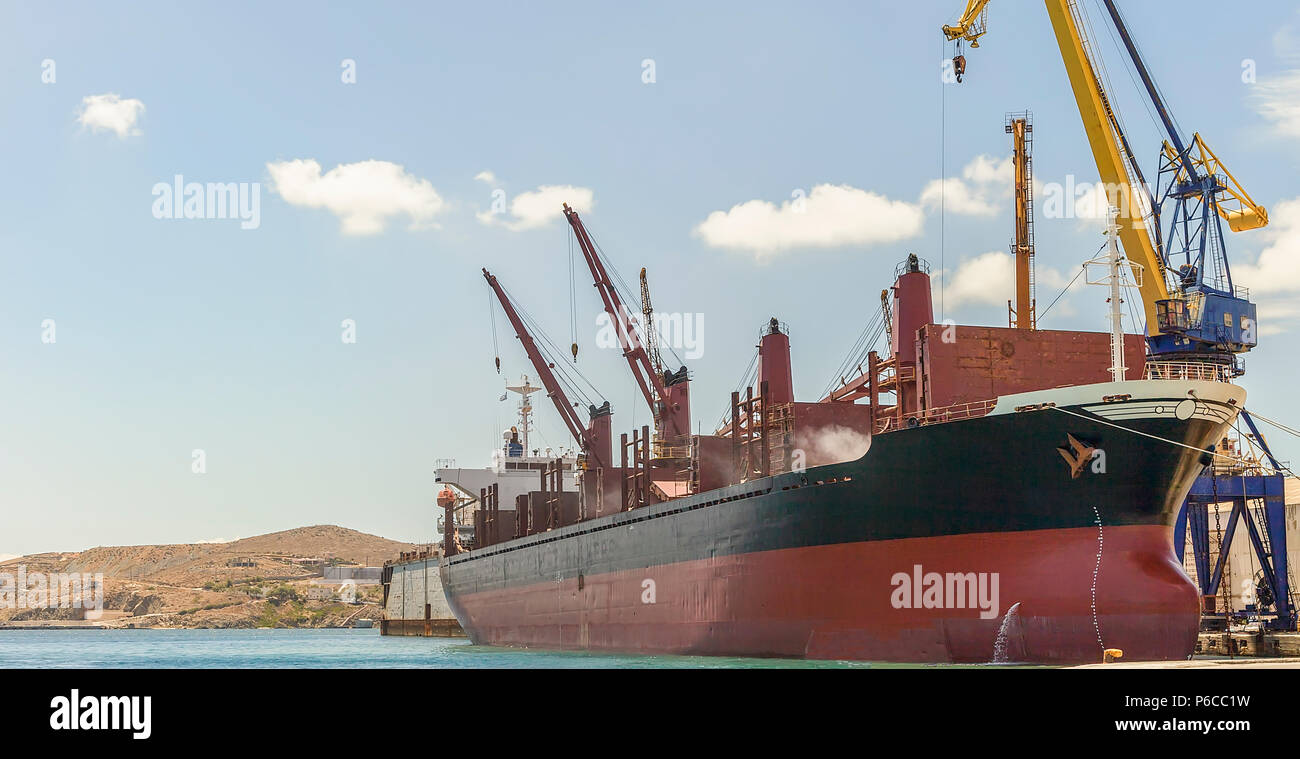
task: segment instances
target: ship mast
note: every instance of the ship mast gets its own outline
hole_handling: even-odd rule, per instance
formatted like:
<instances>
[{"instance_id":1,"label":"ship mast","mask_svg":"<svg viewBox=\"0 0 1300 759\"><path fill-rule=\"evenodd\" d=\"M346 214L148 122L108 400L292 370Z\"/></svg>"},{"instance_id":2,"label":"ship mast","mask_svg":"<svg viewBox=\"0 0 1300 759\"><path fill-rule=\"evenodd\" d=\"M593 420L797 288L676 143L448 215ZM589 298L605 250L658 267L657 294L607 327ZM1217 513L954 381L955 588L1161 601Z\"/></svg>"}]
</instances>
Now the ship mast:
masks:
<instances>
[{"instance_id":1,"label":"ship mast","mask_svg":"<svg viewBox=\"0 0 1300 759\"><path fill-rule=\"evenodd\" d=\"M598 468L612 464L612 457L609 447L610 408L608 402L590 408L590 422L584 423L562 388L554 372L554 364L546 360L513 304L494 275L484 268L483 275L499 301L544 386L540 388L530 386L526 377L522 386L506 388L521 395L520 411L523 428L521 432L525 455L530 450L528 446L528 431L532 409L528 398L531 393L544 389L579 447L587 455L590 468Z\"/></svg>"},{"instance_id":2,"label":"ship mast","mask_svg":"<svg viewBox=\"0 0 1300 759\"><path fill-rule=\"evenodd\" d=\"M521 385L507 386L506 390L517 393L521 396L519 403L519 424L520 440L524 451L524 455L528 455L529 447L529 432L532 425L531 420L532 407L530 398L531 394L545 388L532 386L527 376L524 375Z\"/></svg>"},{"instance_id":3,"label":"ship mast","mask_svg":"<svg viewBox=\"0 0 1300 759\"><path fill-rule=\"evenodd\" d=\"M1111 325L1111 365L1109 369L1114 382L1124 381L1126 377L1124 350L1124 337L1121 306L1123 302L1121 288L1125 284L1123 270L1126 263L1132 267L1135 287L1141 285L1142 267L1138 264L1125 261L1120 252L1120 241L1119 208L1111 206L1108 212L1108 224L1106 230L1107 245L1104 253L1084 263L1089 273L1087 280L1088 284L1109 286L1109 318ZM1093 272L1101 269L1102 275L1094 277Z\"/></svg>"},{"instance_id":4,"label":"ship mast","mask_svg":"<svg viewBox=\"0 0 1300 759\"><path fill-rule=\"evenodd\" d=\"M532 388L526 391L510 387L506 388L522 395L521 410L527 406L528 394L541 389L546 389L561 417L576 441L582 444L584 426L562 389L550 366L541 353L510 300L495 277L484 268L483 275L499 301L527 354L545 387L541 388ZM527 426L524 427L523 438L525 451L529 450L527 442Z\"/></svg>"}]
</instances>

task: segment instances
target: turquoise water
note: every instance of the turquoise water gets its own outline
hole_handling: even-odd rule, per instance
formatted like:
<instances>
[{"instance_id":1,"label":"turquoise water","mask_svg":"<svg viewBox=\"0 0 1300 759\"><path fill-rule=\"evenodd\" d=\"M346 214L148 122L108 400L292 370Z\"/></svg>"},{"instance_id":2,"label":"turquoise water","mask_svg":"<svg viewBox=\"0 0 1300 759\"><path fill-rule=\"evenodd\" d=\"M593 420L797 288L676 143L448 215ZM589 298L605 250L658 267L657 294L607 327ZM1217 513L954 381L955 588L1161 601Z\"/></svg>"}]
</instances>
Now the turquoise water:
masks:
<instances>
[{"instance_id":1,"label":"turquoise water","mask_svg":"<svg viewBox=\"0 0 1300 759\"><path fill-rule=\"evenodd\" d=\"M638 656L520 650L475 646L462 638L383 637L376 630L331 629L171 630L134 629L130 630L0 630L0 668L494 668L517 669L550 668L606 669L619 668L862 668L890 666L870 663L682 656Z\"/></svg>"}]
</instances>

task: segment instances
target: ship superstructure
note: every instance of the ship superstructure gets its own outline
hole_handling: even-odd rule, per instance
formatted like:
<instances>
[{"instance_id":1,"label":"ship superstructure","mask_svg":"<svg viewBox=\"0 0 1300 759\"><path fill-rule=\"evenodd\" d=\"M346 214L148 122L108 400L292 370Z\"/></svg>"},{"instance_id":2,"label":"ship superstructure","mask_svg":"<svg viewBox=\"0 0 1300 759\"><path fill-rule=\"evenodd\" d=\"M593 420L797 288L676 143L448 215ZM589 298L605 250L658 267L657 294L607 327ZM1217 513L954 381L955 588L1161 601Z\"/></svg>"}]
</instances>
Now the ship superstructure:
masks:
<instances>
[{"instance_id":1,"label":"ship superstructure","mask_svg":"<svg viewBox=\"0 0 1300 759\"><path fill-rule=\"evenodd\" d=\"M538 473L547 470L560 473L563 489L575 490L578 460L573 451L556 452L550 449L529 449L530 433L533 429L533 395L541 390L526 375L517 383L506 387L507 394L517 395L517 423L502 433L502 445L493 452L490 465L478 468L462 468L449 461L435 469L434 478L440 508L436 513L436 534L441 536L448 530L444 521L450 513L457 535L472 545L483 531L493 529L498 519L515 525L514 505L518 498L537 488ZM383 571L384 607L381 632L391 635L460 635L460 627L447 603L439 575L438 564L445 548L439 539L386 563ZM489 506L502 499L511 506L494 514Z\"/></svg>"}]
</instances>

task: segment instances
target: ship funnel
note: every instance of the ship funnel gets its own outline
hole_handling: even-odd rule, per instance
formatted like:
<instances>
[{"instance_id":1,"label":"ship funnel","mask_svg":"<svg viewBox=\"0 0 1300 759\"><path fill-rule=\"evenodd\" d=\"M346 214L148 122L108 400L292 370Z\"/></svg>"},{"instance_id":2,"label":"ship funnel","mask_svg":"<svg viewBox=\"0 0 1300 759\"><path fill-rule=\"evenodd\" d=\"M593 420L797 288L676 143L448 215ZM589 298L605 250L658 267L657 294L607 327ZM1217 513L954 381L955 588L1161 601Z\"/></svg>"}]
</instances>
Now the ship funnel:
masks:
<instances>
[{"instance_id":1,"label":"ship funnel","mask_svg":"<svg viewBox=\"0 0 1300 759\"><path fill-rule=\"evenodd\" d=\"M774 316L764 328L760 337L757 380L760 389L766 381L768 390L768 397L764 399L765 403L773 405L790 403L794 401L793 392L790 347L788 332Z\"/></svg>"},{"instance_id":2,"label":"ship funnel","mask_svg":"<svg viewBox=\"0 0 1300 759\"><path fill-rule=\"evenodd\" d=\"M587 466L590 470L613 466L612 445L612 413L610 403L606 401L599 407L593 405L589 406L589 423L586 431L584 448L587 455Z\"/></svg>"},{"instance_id":3,"label":"ship funnel","mask_svg":"<svg viewBox=\"0 0 1300 759\"><path fill-rule=\"evenodd\" d=\"M656 431L663 440L671 440L673 444L679 444L682 437L690 435L690 377L686 367L682 366L676 373L665 369L664 380L666 395L662 409L661 425Z\"/></svg>"},{"instance_id":4,"label":"ship funnel","mask_svg":"<svg viewBox=\"0 0 1300 759\"><path fill-rule=\"evenodd\" d=\"M922 327L933 322L933 312L929 263L910 253L908 258L896 268L896 281L893 288L892 337L891 352L898 356L901 363L916 363L915 339L917 331Z\"/></svg>"}]
</instances>

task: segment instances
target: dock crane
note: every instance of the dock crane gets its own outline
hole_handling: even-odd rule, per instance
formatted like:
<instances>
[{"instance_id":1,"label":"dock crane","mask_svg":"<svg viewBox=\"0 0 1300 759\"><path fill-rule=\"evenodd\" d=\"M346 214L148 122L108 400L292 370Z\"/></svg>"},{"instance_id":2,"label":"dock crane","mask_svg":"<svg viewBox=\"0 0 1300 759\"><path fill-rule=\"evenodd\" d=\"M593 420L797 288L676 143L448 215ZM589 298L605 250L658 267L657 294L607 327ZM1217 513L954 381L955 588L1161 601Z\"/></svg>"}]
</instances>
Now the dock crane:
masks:
<instances>
[{"instance_id":1,"label":"dock crane","mask_svg":"<svg viewBox=\"0 0 1300 759\"><path fill-rule=\"evenodd\" d=\"M612 465L611 442L611 409L607 400L600 406L589 406L590 421L585 425L564 392L553 371L553 366L542 354L514 306L495 276L483 267L482 273L501 305L528 357L561 418L586 457L585 469L595 470Z\"/></svg>"},{"instance_id":2,"label":"dock crane","mask_svg":"<svg viewBox=\"0 0 1300 759\"><path fill-rule=\"evenodd\" d=\"M642 267L640 274L640 284L642 305L643 325L646 332L646 340L648 351L652 366L656 374L662 374L662 358L660 353L657 333L654 327L654 312L649 289L646 267Z\"/></svg>"},{"instance_id":3,"label":"dock crane","mask_svg":"<svg viewBox=\"0 0 1300 759\"><path fill-rule=\"evenodd\" d=\"M689 376L685 366L675 372L657 370L631 320L631 313L622 302L596 249L576 210L565 203L563 209L566 217L572 228L607 313L615 326L625 358L643 396L652 412L658 437L665 443L675 444L690 435Z\"/></svg>"},{"instance_id":4,"label":"dock crane","mask_svg":"<svg viewBox=\"0 0 1300 759\"><path fill-rule=\"evenodd\" d=\"M1148 365L1161 377L1182 374L1176 363L1163 372L1159 362L1202 362L1209 371L1202 376L1234 377L1244 373L1235 357L1257 344L1256 308L1245 290L1233 284L1224 242L1223 221L1233 233L1267 226L1267 210L1255 202L1198 133L1184 140L1114 1L1102 1L1167 135L1160 149L1157 190L1151 193L1101 81L1076 0L1044 0L1090 144L1111 205L1119 209L1120 239L1129 258L1157 276L1146 276L1140 289L1147 318ZM1287 558L1283 468L1275 458L1246 409L1240 415L1270 463L1272 473L1262 466L1221 477L1209 452L1203 456L1204 471L1183 504L1175 523L1175 549L1181 560L1190 533L1201 592L1206 602L1202 623L1228 625L1226 610L1215 611L1212 604L1222 582L1227 553L1224 547L1214 568L1210 566L1208 511L1227 501L1234 505L1222 533L1222 546L1231 546L1235 524L1245 522L1253 551L1262 568L1258 583L1273 610L1270 629L1296 630L1297 622ZM965 61L959 50L963 40L975 44L987 31L987 0L969 0L958 24L942 27L945 37L959 46L954 66L964 73ZM1263 502L1258 514L1251 514L1247 501ZM1150 228L1144 221L1142 203L1152 216ZM1161 239L1161 218L1168 224L1168 237Z\"/></svg>"},{"instance_id":5,"label":"dock crane","mask_svg":"<svg viewBox=\"0 0 1300 759\"><path fill-rule=\"evenodd\" d=\"M1167 134L1160 152L1159 179L1155 194L1148 186L1103 85L1093 50L1082 30L1084 26L1077 0L1044 0L1078 108L1110 205L1119 209L1120 238L1129 259L1147 270L1140 289L1145 310L1149 361L1203 361L1232 377L1243 373L1235 357L1257 345L1256 305L1249 301L1247 292L1233 283L1225 249L1222 221L1234 232L1260 228L1268 223L1267 210L1256 203L1197 133L1189 142L1183 139L1113 0L1102 0ZM987 32L988 0L969 0L958 23L941 28L946 38L957 44L962 72L966 65L959 46L968 41L973 48ZM1161 234L1162 221L1168 224L1167 241Z\"/></svg>"}]
</instances>

